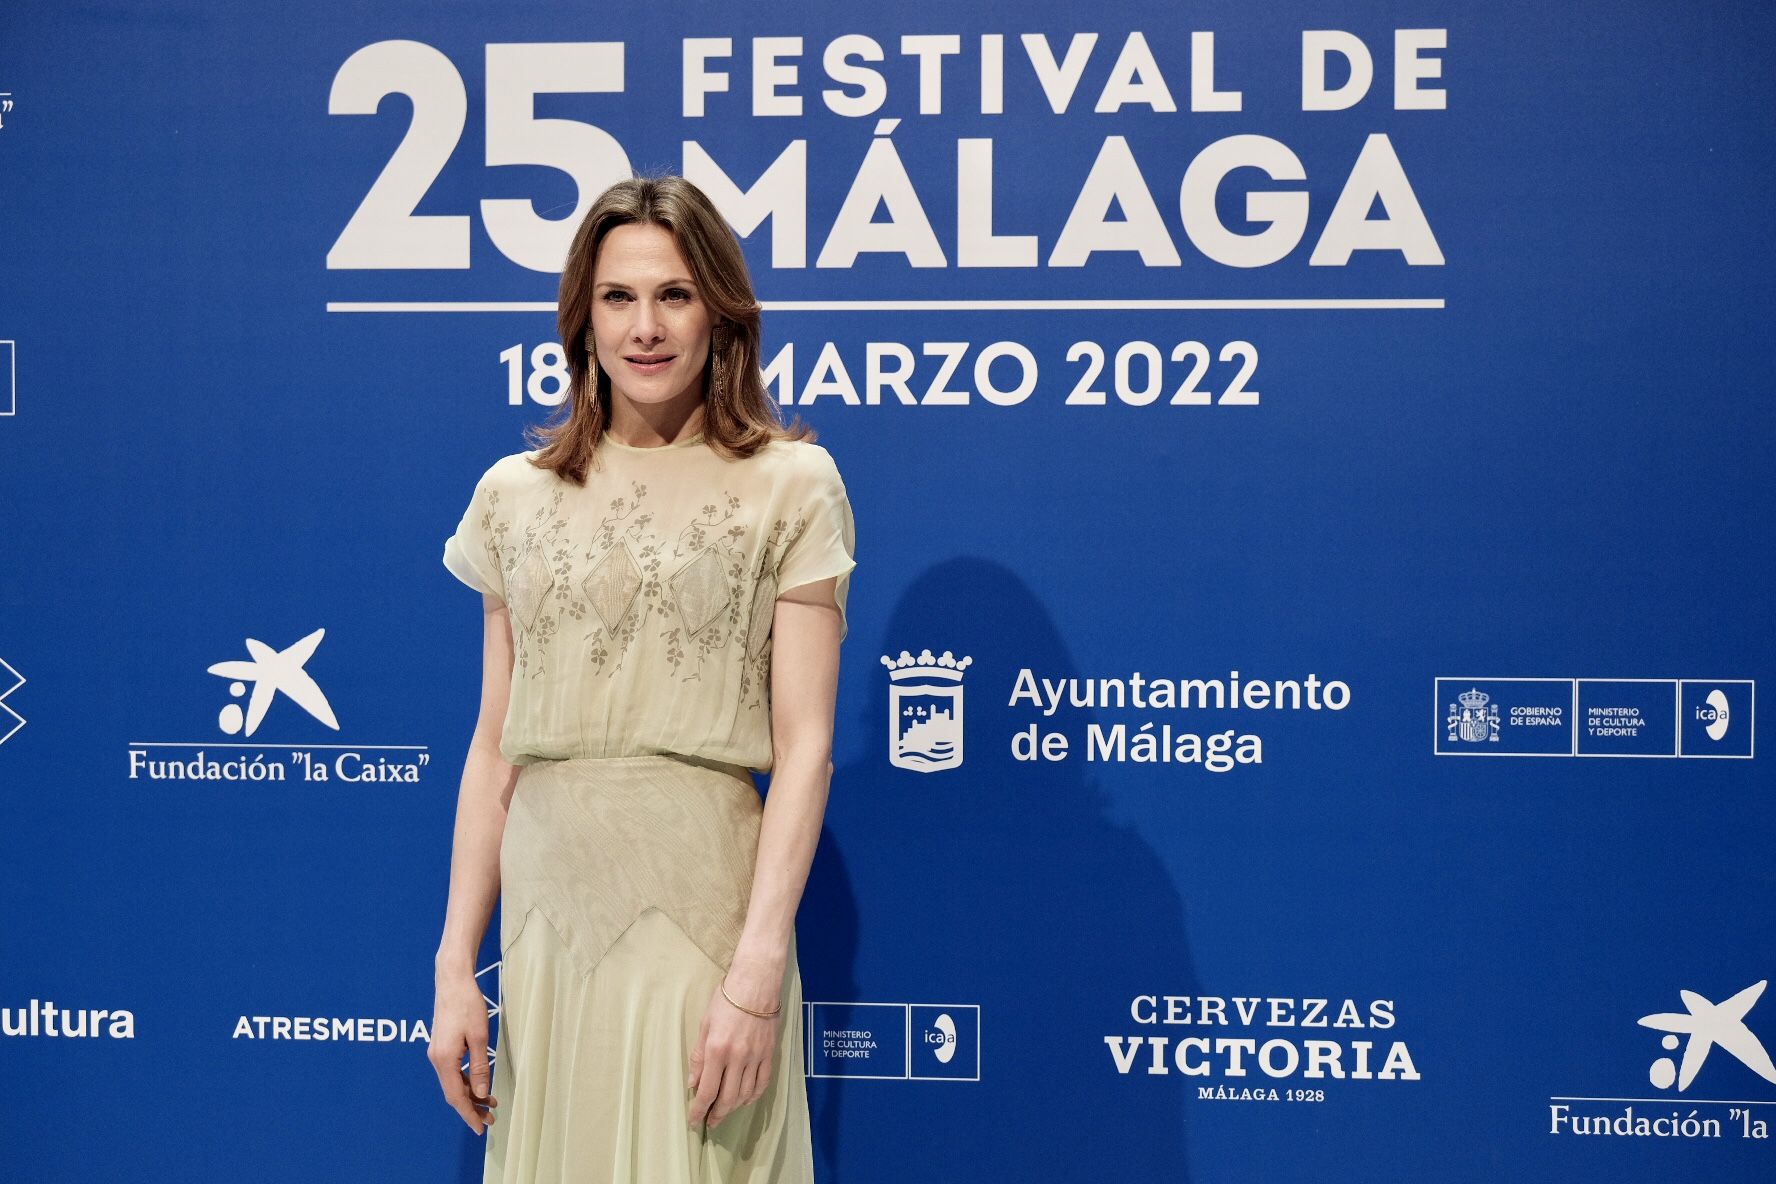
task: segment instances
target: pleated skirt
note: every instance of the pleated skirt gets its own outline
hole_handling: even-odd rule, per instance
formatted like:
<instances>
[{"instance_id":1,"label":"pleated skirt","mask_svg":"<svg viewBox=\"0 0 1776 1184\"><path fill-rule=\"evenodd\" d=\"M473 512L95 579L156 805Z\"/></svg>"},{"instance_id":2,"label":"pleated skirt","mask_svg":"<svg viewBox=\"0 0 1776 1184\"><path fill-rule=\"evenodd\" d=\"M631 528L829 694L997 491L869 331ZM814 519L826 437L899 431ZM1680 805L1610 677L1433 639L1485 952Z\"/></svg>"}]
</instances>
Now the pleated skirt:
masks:
<instances>
[{"instance_id":1,"label":"pleated skirt","mask_svg":"<svg viewBox=\"0 0 1776 1184\"><path fill-rule=\"evenodd\" d=\"M486 1132L484 1184L813 1184L812 1149L804 1070L801 981L792 937L780 1000L779 1035L766 1092L710 1128L690 1125L690 1059L705 1011L734 955L748 904L763 804L747 773L738 767L665 755L547 761L523 766L509 808L501 850L499 1015L493 1073L497 1120Z\"/></svg>"}]
</instances>

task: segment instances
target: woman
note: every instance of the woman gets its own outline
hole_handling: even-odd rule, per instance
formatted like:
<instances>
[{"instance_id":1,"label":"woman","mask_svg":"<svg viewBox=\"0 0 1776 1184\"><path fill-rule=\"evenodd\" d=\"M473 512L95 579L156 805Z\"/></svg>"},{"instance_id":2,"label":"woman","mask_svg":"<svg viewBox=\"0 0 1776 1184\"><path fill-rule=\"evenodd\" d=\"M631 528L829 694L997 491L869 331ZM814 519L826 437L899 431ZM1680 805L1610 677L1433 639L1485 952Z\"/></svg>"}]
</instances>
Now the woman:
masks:
<instances>
[{"instance_id":1,"label":"woman","mask_svg":"<svg viewBox=\"0 0 1776 1184\"><path fill-rule=\"evenodd\" d=\"M854 525L840 472L802 424L787 429L775 418L759 373L760 314L739 242L703 192L671 175L622 181L601 195L576 233L562 274L558 321L572 371L565 414L527 438L540 447L500 459L487 470L443 556L448 570L484 594L483 699L460 790L430 1057L449 1103L486 1142L486 1181L807 1182L813 1178L793 924L823 819ZM500 1037L489 1091L488 1017L473 965L496 895L501 903ZM763 805L747 770L771 771L769 799Z\"/></svg>"}]
</instances>

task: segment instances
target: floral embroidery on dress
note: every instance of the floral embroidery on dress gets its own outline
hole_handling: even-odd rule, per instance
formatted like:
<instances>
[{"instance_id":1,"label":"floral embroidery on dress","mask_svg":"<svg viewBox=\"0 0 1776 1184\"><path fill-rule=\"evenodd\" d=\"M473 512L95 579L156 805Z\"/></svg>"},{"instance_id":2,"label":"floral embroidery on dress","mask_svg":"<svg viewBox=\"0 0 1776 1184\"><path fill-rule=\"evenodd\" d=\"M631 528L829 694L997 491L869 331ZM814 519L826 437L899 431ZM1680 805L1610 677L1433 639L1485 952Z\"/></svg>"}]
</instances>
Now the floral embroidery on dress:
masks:
<instances>
[{"instance_id":1,"label":"floral embroidery on dress","mask_svg":"<svg viewBox=\"0 0 1776 1184\"><path fill-rule=\"evenodd\" d=\"M511 520L499 520L488 534L490 550L501 556L508 605L513 615L517 654L515 658L519 669L535 675L542 673L541 659L556 634L563 608L569 599L565 585L571 564L571 546L559 538L566 525L559 512L565 491L557 489L547 504L538 507L524 526L521 538L509 538ZM490 492L490 516L497 518L498 489ZM557 604L553 612L544 611L553 590ZM534 671L530 669L533 648L539 660Z\"/></svg>"},{"instance_id":2,"label":"floral embroidery on dress","mask_svg":"<svg viewBox=\"0 0 1776 1184\"><path fill-rule=\"evenodd\" d=\"M583 656L596 672L606 675L622 668L622 660L639 631L641 622L652 612L659 561L656 546L648 541L647 529L654 517L651 512L638 513L647 497L647 484L632 481L629 497L615 497L584 548L592 567L580 585L602 627L591 630Z\"/></svg>"},{"instance_id":3,"label":"floral embroidery on dress","mask_svg":"<svg viewBox=\"0 0 1776 1184\"><path fill-rule=\"evenodd\" d=\"M774 520L757 560L748 568L748 528L742 520L742 499L724 491L722 504L708 503L667 542L654 532L646 483L631 481L628 496L613 498L597 526L577 540L571 514L564 511L567 489L558 487L519 525L521 515L500 513L500 490L491 490L481 526L487 549L503 575L514 628L516 669L528 677L540 677L557 658L553 651L567 621L586 621L582 658L595 673L608 676L620 671L641 630L658 617L663 658L682 682L700 680L709 661L731 646L740 646L741 706L752 711L768 704L772 628L779 566L787 532L801 533L802 521Z\"/></svg>"},{"instance_id":4,"label":"floral embroidery on dress","mask_svg":"<svg viewBox=\"0 0 1776 1184\"><path fill-rule=\"evenodd\" d=\"M706 503L695 518L678 532L671 549L675 567L666 584L675 610L668 618L668 626L658 635L666 642L666 657L676 673L691 660L693 648L697 660L690 673L681 676L686 682L699 677L703 658L731 643L738 635L743 600L742 575L745 569L743 545L746 528L736 522L720 530L737 515L741 499L728 493L724 510Z\"/></svg>"},{"instance_id":5,"label":"floral embroidery on dress","mask_svg":"<svg viewBox=\"0 0 1776 1184\"><path fill-rule=\"evenodd\" d=\"M772 643L776 601L780 590L778 574L786 548L806 527L799 514L793 524L781 518L774 520L752 577L753 595L749 616L743 660L742 699L751 691L753 697L744 704L749 709L769 705L773 647Z\"/></svg>"}]
</instances>

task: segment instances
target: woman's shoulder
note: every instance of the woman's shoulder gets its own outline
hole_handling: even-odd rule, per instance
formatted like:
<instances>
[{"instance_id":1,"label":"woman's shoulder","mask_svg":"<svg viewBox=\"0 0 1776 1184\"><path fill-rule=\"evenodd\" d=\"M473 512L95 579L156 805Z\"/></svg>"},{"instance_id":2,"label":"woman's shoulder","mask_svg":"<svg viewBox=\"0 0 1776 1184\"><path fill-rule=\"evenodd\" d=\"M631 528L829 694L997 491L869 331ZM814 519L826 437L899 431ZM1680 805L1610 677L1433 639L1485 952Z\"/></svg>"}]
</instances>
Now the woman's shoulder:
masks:
<instances>
[{"instance_id":1,"label":"woman's shoulder","mask_svg":"<svg viewBox=\"0 0 1776 1184\"><path fill-rule=\"evenodd\" d=\"M776 439L770 442L758 455L771 457L776 465L792 476L815 480L836 476L838 472L835 458L824 446L809 440Z\"/></svg>"},{"instance_id":2,"label":"woman's shoulder","mask_svg":"<svg viewBox=\"0 0 1776 1184\"><path fill-rule=\"evenodd\" d=\"M494 488L508 489L528 485L541 484L555 476L550 470L539 468L530 462L539 454L539 450L532 449L503 456L493 462L481 476L480 482Z\"/></svg>"}]
</instances>

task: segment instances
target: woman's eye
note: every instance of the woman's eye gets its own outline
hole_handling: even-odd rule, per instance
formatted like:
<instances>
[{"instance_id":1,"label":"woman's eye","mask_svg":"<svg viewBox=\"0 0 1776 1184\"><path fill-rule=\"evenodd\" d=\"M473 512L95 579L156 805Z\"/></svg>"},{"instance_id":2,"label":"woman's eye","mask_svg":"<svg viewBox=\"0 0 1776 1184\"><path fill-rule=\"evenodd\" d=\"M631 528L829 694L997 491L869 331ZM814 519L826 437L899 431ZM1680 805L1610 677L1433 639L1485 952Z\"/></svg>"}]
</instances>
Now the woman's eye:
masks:
<instances>
[{"instance_id":1,"label":"woman's eye","mask_svg":"<svg viewBox=\"0 0 1776 1184\"><path fill-rule=\"evenodd\" d=\"M676 288L668 290L667 295L670 298L675 296L680 298L689 299L690 293L685 290Z\"/></svg>"},{"instance_id":2,"label":"woman's eye","mask_svg":"<svg viewBox=\"0 0 1776 1184\"><path fill-rule=\"evenodd\" d=\"M610 291L605 294L605 301L612 302L618 301L623 298L626 294L615 291Z\"/></svg>"}]
</instances>

